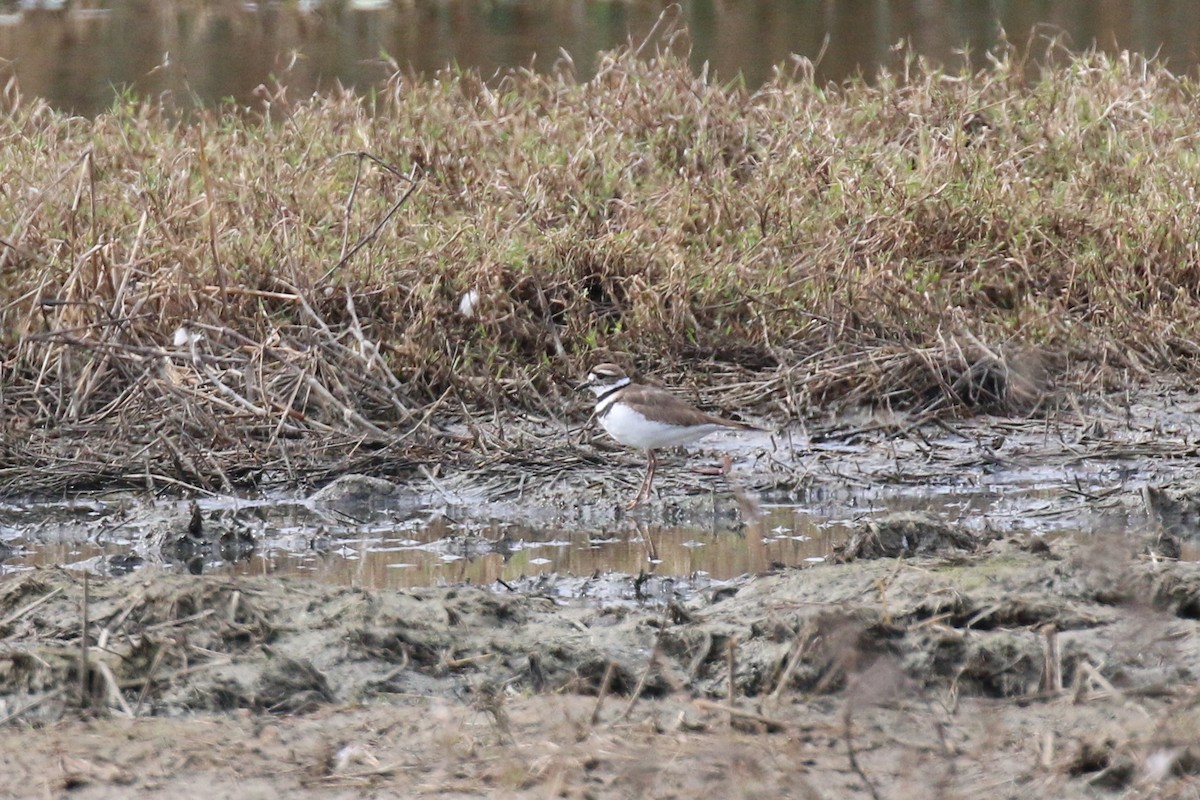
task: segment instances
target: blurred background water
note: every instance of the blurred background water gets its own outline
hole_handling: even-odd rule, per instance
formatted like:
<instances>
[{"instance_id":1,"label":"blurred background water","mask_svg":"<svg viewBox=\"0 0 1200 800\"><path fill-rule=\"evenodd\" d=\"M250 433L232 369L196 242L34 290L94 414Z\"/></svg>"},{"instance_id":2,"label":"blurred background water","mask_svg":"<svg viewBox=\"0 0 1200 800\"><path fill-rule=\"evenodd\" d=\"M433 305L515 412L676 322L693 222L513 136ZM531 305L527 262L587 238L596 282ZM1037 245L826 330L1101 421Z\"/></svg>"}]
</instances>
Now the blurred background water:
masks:
<instances>
[{"instance_id":1,"label":"blurred background water","mask_svg":"<svg viewBox=\"0 0 1200 800\"><path fill-rule=\"evenodd\" d=\"M634 0L288 0L284 3L225 0L9 0L0 3L0 81L17 78L22 93L42 97L58 108L89 116L109 106L118 93L165 97L177 107L228 100L253 104L256 88L278 78L294 97L343 85L363 89L389 74L394 67L429 75L451 64L479 70L486 78L508 68L550 69L567 53L579 77L590 75L599 52L644 39L669 3ZM1046 38L1057 36L1071 49L1129 50L1159 57L1178 73L1194 72L1200 50L1200 0L684 0L671 12L688 31L696 68L706 63L719 80L743 79L752 87L769 78L773 69L795 53L817 61L817 78L837 81L860 71L868 76L897 61L896 44L908 41L920 55L957 70L967 57L975 67L985 64L986 53L1008 42L1041 54Z\"/></svg>"}]
</instances>

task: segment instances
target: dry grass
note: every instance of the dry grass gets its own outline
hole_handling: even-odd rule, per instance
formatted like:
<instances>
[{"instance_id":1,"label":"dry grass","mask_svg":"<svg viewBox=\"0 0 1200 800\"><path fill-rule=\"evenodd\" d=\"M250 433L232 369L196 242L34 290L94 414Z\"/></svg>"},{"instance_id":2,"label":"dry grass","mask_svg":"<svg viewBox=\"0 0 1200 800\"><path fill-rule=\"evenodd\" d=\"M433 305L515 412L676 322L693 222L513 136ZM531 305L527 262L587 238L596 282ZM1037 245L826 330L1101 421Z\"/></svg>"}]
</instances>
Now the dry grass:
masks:
<instances>
[{"instance_id":1,"label":"dry grass","mask_svg":"<svg viewBox=\"0 0 1200 800\"><path fill-rule=\"evenodd\" d=\"M1134 57L1071 56L1031 81L1027 63L1007 56L980 74L948 74L909 59L902 73L838 87L815 85L806 62L789 65L757 92L696 77L678 53L642 59L623 51L604 57L594 80L518 71L491 83L458 71L419 81L399 73L369 94L292 98L283 85L264 89L255 108L213 108L180 125L155 103L123 99L94 120L64 116L7 88L0 130L0 391L0 489L59 488L114 482L228 487L272 479L304 480L349 467L391 471L472 448L431 424L486 411L533 410L557 418L567 407L563 386L595 358L615 358L659 375L740 382L729 402L760 404L778 415L808 415L813 403L866 402L929 410L1036 405L1047 376L1139 375L1194 367L1199 350L1199 108L1195 85ZM460 299L472 289L480 294L472 318L459 313Z\"/></svg>"}]
</instances>

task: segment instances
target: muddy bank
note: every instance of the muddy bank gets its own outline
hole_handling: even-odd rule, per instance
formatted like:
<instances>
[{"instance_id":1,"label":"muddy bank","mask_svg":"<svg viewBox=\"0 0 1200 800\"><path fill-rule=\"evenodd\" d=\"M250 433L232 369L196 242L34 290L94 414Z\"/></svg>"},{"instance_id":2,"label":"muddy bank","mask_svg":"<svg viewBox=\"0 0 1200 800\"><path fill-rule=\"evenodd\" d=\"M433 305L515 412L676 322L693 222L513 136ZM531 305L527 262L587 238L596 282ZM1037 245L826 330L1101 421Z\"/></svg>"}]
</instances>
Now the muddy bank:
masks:
<instances>
[{"instance_id":1,"label":"muddy bank","mask_svg":"<svg viewBox=\"0 0 1200 800\"><path fill-rule=\"evenodd\" d=\"M618 510L642 470L636 456L595 443L528 450L531 462L424 474L408 482L353 481L304 496L145 501L135 496L80 499L34 519L40 509L11 506L0 539L23 549L36 540L120 541L120 549L58 569L26 565L0 580L0 779L37 797L70 789L75 798L341 796L537 797L721 796L880 797L1177 796L1200 779L1194 732L1200 724L1200 564L1186 560L1200 533L1196 398L1179 394L1088 406L1044 420L915 420L878 414L760 439L719 439L667 460L658 494L632 516ZM516 572L443 588L371 585L360 567L347 584L274 574L255 555L274 547L351 563L350 542L409 560L413 548L475 564L497 557ZM849 531L813 567L774 567L773 539L802 538L795 520L817 511ZM529 554L585 549L556 531L535 542L537 525L580 533L590 547L621 540L637 550L625 571L578 569L579 562L552 562L543 573ZM703 544L755 555L724 580L654 548L670 525ZM615 461L583 468L563 456L596 452ZM707 469L729 453L732 471Z\"/></svg>"},{"instance_id":2,"label":"muddy bank","mask_svg":"<svg viewBox=\"0 0 1200 800\"><path fill-rule=\"evenodd\" d=\"M865 559L769 574L658 604L565 602L546 594L466 588L368 591L295 580L174 575L155 570L87 582L88 669L79 675L84 579L60 570L38 570L0 583L0 718L0 772L56 790L77 784L95 798L161 791L196 797L194 783L228 767L206 752L175 772L170 746L148 753L145 737L211 737L251 747L236 759L239 780L314 797L330 787L420 792L457 785L451 796L487 795L499 782L513 796L661 793L665 786L729 786L741 771L765 791L799 779L811 797L902 796L913 778L938 781L953 796L997 786L990 796L1015 796L1032 782L1062 797L1153 782L1159 788L1195 780L1194 700L1200 669L1200 566L1142 554L1140 543L1104 538L1087 545L1006 537L913 559ZM687 774L686 759L717 751L730 773ZM26 735L84 761L83 765L14 743ZM662 767L653 756L669 751L685 761ZM87 743L117 731L125 738L94 747Z\"/></svg>"},{"instance_id":3,"label":"muddy bank","mask_svg":"<svg viewBox=\"0 0 1200 800\"><path fill-rule=\"evenodd\" d=\"M1200 397L1163 387L1119 398L1080 398L1073 407L1036 420L988 417L937 420L880 412L785 426L771 435L712 436L686 452L664 453L655 491L646 506L628 514L623 507L643 477L644 457L614 445L600 432L582 443L545 424L508 420L501 426L514 453L495 453L482 464L420 471L404 480L346 476L320 486L251 495L200 495L193 499L129 492L56 499L6 498L0 502L0 574L53 563L110 575L158 565L194 572L303 574L331 582L378 588L454 583L521 583L545 576L652 570L658 577L688 579L701 572L720 580L824 557L862 520L900 509L928 511L977 531L1090 538L1098 531L1143 536L1155 523L1148 487L1185 495L1200 477ZM1196 559L1199 526L1190 521L1182 537L1182 558Z\"/></svg>"}]
</instances>

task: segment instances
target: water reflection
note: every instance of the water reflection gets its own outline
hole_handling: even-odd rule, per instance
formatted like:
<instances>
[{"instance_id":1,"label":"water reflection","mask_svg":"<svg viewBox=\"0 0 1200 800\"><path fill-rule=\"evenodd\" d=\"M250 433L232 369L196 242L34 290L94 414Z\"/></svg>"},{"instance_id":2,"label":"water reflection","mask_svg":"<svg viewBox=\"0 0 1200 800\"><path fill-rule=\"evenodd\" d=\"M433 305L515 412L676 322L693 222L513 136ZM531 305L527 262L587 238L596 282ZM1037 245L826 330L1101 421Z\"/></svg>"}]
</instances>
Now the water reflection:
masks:
<instances>
[{"instance_id":1,"label":"water reflection","mask_svg":"<svg viewBox=\"0 0 1200 800\"><path fill-rule=\"evenodd\" d=\"M314 534L310 519L307 537L283 527L274 528L257 549L228 562L215 553L205 561L192 560L174 566L180 569L248 575L297 574L336 584L376 588L398 588L444 584L512 582L546 573L580 576L611 572L673 576L705 575L718 581L783 565L796 565L824 559L848 533L846 524L815 517L788 505L772 509L754 525L669 526L630 522L612 528L583 532L501 523L461 525L443 517L390 524L375 521L360 528ZM31 550L20 550L4 562L0 572L58 565L110 574L122 574L143 563L130 552L132 541L92 537L87 540L41 543Z\"/></svg>"},{"instance_id":2,"label":"water reflection","mask_svg":"<svg viewBox=\"0 0 1200 800\"><path fill-rule=\"evenodd\" d=\"M554 2L352 2L250 3L213 0L111 0L72 6L64 11L28 9L0 15L0 58L9 63L0 73L16 73L24 92L43 97L58 107L89 115L107 107L116 92L128 88L144 96L167 96L184 107L197 98L208 104L229 97L247 104L255 102L256 88L280 75L294 98L339 83L365 88L391 72L383 52L405 69L431 74L451 63L480 70L485 76L512 66L549 70L566 51L581 77L592 73L597 52L645 38L662 11L662 3L561 0ZM965 3L960 0L783 0L729 3L716 0L682 0L679 16L690 35L696 67L706 62L722 80L740 75L755 86L794 53L818 60L818 77L835 80L895 63L894 44L910 40L918 53L941 63L959 63L965 47L977 66L1006 37L1022 45L1035 33L1063 33L1067 45L1157 53L1179 72L1195 68L1200 40L1200 4L1190 0L1015 0L1003 3Z\"/></svg>"},{"instance_id":3,"label":"water reflection","mask_svg":"<svg viewBox=\"0 0 1200 800\"><path fill-rule=\"evenodd\" d=\"M583 533L505 525L482 527L466 537L444 534L435 524L412 538L371 537L338 543L326 553L298 553L282 550L264 553L231 569L240 574L297 573L340 584L375 588L467 583L487 586L498 581L511 582L547 573L581 576L607 572L685 576L700 573L720 581L780 564L793 565L824 558L846 533L840 526L827 526L787 509L778 511L765 521L779 523L765 536L753 528L742 531L649 525L626 525L614 530Z\"/></svg>"},{"instance_id":4,"label":"water reflection","mask_svg":"<svg viewBox=\"0 0 1200 800\"><path fill-rule=\"evenodd\" d=\"M336 584L369 588L397 588L449 584L523 583L539 575L578 576L617 573L687 579L699 577L716 581L824 560L865 518L890 512L923 511L970 527L1020 535L1079 536L1128 530L1129 520L1097 518L1087 505L1063 506L1061 484L1041 485L1035 470L1020 480L977 486L882 487L871 491L823 493L763 507L761 515L747 521L730 499L671 522L637 517L601 525L523 523L472 518L472 510L381 505L335 511L286 497L251 499L219 497L199 501L204 539L190 539L191 501L140 503L135 496L73 500L58 504L33 501L0 505L0 574L38 567L60 566L110 575L152 564L194 573L298 575ZM1193 546L1183 557L1196 558Z\"/></svg>"}]
</instances>

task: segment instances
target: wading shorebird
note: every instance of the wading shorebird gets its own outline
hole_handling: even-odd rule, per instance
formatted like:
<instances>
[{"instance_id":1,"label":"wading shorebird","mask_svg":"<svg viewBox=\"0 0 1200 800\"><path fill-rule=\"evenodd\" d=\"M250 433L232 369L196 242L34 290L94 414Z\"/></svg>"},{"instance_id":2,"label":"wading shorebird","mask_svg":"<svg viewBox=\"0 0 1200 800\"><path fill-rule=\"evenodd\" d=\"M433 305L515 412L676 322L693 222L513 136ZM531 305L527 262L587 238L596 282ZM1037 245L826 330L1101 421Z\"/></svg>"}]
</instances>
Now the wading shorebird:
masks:
<instances>
[{"instance_id":1,"label":"wading shorebird","mask_svg":"<svg viewBox=\"0 0 1200 800\"><path fill-rule=\"evenodd\" d=\"M626 508L633 509L649 497L657 463L656 449L687 444L722 429L765 432L762 428L702 412L685 401L660 388L633 383L621 367L609 362L594 367L578 390L590 389L596 396L594 416L609 435L620 444L646 450L648 457L647 471L638 495Z\"/></svg>"}]
</instances>

